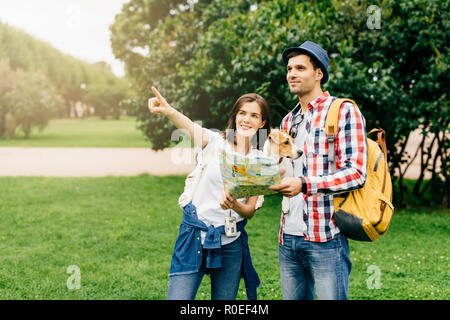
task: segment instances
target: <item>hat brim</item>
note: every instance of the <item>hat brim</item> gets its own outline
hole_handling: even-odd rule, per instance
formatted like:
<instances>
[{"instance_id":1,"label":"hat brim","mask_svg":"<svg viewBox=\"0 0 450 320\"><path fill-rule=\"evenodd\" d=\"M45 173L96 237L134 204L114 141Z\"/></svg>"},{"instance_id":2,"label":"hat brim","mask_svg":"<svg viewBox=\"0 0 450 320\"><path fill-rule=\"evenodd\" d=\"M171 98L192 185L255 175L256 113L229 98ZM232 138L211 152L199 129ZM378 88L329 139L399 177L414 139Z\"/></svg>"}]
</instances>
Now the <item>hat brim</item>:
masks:
<instances>
[{"instance_id":1,"label":"hat brim","mask_svg":"<svg viewBox=\"0 0 450 320\"><path fill-rule=\"evenodd\" d=\"M321 80L321 84L327 83L328 79L328 71L320 60L315 54L308 50L302 48L296 47L285 49L282 55L282 57L283 61L286 67L288 63L288 59L287 57L290 53L295 52L303 53L309 56L313 56L317 61L319 64L323 74L323 78Z\"/></svg>"}]
</instances>

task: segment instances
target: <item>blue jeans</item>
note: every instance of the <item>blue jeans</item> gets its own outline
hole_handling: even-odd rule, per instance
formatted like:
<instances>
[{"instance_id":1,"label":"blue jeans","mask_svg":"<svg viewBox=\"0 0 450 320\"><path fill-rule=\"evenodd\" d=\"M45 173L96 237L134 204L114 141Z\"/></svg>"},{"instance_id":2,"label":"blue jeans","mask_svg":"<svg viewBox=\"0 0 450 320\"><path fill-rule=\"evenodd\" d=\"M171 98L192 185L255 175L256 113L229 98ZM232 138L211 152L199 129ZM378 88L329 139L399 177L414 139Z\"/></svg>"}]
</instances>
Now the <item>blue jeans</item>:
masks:
<instances>
[{"instance_id":1,"label":"blue jeans","mask_svg":"<svg viewBox=\"0 0 450 320\"><path fill-rule=\"evenodd\" d=\"M349 248L347 239L341 234L336 235L332 240L323 243L306 241L302 236L298 236L283 234L284 245L279 244L279 261L283 299L288 300L313 300L316 292L317 299L334 300L348 299L348 287L349 277L351 270L351 262L349 258Z\"/></svg>"},{"instance_id":2,"label":"blue jeans","mask_svg":"<svg viewBox=\"0 0 450 320\"><path fill-rule=\"evenodd\" d=\"M208 270L211 276L211 300L232 300L236 299L240 282L243 256L242 243L242 235L230 244L222 246L222 268L206 269L206 253L203 252L202 256L203 260L199 271L194 273L186 274L174 275L170 277L167 298L169 300L191 300L195 299L196 294L204 275Z\"/></svg>"}]
</instances>

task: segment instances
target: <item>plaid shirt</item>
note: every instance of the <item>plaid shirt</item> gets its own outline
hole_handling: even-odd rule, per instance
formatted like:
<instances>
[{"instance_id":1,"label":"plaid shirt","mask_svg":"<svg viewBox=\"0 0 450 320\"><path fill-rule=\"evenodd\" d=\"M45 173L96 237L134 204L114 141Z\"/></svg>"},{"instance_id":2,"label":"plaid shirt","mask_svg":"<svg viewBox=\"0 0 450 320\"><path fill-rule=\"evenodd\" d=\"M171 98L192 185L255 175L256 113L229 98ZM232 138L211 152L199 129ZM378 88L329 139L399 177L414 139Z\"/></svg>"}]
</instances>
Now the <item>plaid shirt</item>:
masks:
<instances>
[{"instance_id":1,"label":"plaid shirt","mask_svg":"<svg viewBox=\"0 0 450 320\"><path fill-rule=\"evenodd\" d=\"M351 191L363 187L366 179L367 167L367 146L365 130L365 120L357 107L351 103L347 102L340 107L337 134L335 138L336 172L330 172L328 157L328 143L325 131L326 114L334 99L327 91L308 104L308 110L303 121L306 121L306 135L303 148L305 157L303 169L303 177L306 183L306 194L302 194L306 204L303 219L307 227L307 231L304 235L305 240L316 242L327 242L340 232L333 218L334 209L333 200L333 194ZM285 116L281 123L280 128L289 132L296 114L301 111L299 103L290 113ZM282 244L283 234L284 214L282 214L280 228L280 243Z\"/></svg>"}]
</instances>

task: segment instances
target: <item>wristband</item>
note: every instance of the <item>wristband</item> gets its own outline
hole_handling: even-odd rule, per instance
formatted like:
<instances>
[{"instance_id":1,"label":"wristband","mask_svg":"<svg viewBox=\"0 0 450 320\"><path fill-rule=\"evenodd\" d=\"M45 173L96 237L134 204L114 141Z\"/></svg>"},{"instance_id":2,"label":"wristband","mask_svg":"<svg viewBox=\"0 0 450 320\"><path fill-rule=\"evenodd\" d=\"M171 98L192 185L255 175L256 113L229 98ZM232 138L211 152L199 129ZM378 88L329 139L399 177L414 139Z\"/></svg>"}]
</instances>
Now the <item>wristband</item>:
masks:
<instances>
[{"instance_id":1,"label":"wristband","mask_svg":"<svg viewBox=\"0 0 450 320\"><path fill-rule=\"evenodd\" d=\"M304 195L305 194L307 193L307 187L306 182L303 176L302 177L298 177L300 178L302 182L302 186L301 191Z\"/></svg>"}]
</instances>

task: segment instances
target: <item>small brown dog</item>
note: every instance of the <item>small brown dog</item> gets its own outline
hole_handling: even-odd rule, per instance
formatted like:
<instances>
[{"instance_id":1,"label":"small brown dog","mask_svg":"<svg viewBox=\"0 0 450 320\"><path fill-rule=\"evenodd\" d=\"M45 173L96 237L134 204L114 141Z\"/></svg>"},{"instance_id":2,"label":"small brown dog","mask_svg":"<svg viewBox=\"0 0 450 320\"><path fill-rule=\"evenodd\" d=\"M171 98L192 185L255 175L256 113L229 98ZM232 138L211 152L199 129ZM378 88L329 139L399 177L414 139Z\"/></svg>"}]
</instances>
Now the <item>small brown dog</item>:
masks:
<instances>
[{"instance_id":1,"label":"small brown dog","mask_svg":"<svg viewBox=\"0 0 450 320\"><path fill-rule=\"evenodd\" d=\"M263 151L265 155L269 156L275 159L278 163L280 170L284 170L282 177L288 177L293 176L293 160L297 159L303 155L303 151L298 147L294 144L294 140L285 130L273 129L269 135L265 143ZM283 196L282 205L282 210L285 215L289 212L289 198Z\"/></svg>"}]
</instances>

